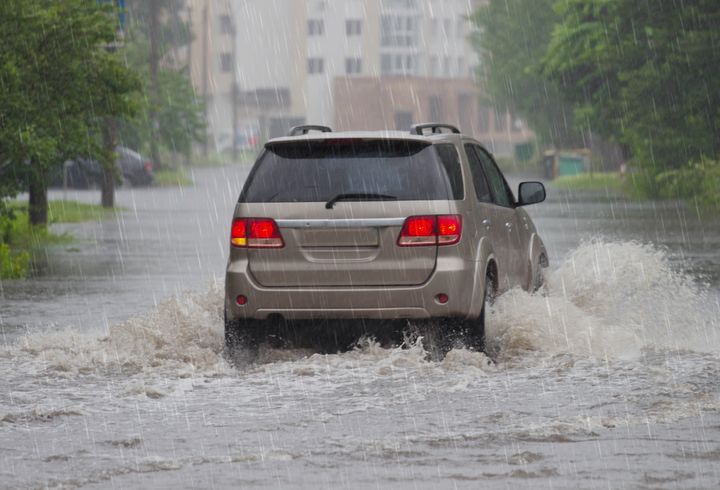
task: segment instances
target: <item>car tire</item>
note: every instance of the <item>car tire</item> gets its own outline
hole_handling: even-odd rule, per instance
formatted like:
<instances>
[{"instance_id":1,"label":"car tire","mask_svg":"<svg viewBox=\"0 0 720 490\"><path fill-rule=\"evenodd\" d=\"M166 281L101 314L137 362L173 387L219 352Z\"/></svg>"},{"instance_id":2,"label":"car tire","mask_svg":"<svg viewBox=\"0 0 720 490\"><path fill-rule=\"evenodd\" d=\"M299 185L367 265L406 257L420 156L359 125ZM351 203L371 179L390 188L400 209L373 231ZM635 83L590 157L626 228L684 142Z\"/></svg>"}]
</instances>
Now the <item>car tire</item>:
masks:
<instances>
[{"instance_id":1,"label":"car tire","mask_svg":"<svg viewBox=\"0 0 720 490\"><path fill-rule=\"evenodd\" d=\"M544 270L546 267L547 260L543 254L538 259L537 267L534 270L532 278L532 284L530 292L537 292L542 288L545 283L545 277Z\"/></svg>"},{"instance_id":2,"label":"car tire","mask_svg":"<svg viewBox=\"0 0 720 490\"><path fill-rule=\"evenodd\" d=\"M225 351L231 362L236 363L249 363L255 360L258 351L259 341L259 329L255 321L251 320L229 320L225 314L224 329Z\"/></svg>"},{"instance_id":3,"label":"car tire","mask_svg":"<svg viewBox=\"0 0 720 490\"><path fill-rule=\"evenodd\" d=\"M495 283L492 275L489 271L486 276L484 292L484 300L482 309L480 314L477 318L463 321L463 334L465 345L469 348L478 352L485 352L486 346L486 323L487 309L492 303L495 297Z\"/></svg>"}]
</instances>

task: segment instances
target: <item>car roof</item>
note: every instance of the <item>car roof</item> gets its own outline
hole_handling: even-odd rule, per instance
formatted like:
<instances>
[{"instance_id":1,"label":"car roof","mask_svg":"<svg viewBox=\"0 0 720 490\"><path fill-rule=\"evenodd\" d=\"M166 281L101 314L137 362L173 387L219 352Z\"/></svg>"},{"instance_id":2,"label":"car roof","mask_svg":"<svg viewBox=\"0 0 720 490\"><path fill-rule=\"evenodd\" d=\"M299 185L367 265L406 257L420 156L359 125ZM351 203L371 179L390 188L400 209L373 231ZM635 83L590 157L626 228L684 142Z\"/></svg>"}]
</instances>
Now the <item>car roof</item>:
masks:
<instances>
[{"instance_id":1,"label":"car roof","mask_svg":"<svg viewBox=\"0 0 720 490\"><path fill-rule=\"evenodd\" d=\"M413 134L407 131L387 130L379 131L349 131L327 132L311 132L303 135L278 137L270 140L265 144L305 141L315 141L345 139L381 139L408 140L428 143L443 142L458 142L468 137L462 134L452 133L431 133L424 135Z\"/></svg>"}]
</instances>

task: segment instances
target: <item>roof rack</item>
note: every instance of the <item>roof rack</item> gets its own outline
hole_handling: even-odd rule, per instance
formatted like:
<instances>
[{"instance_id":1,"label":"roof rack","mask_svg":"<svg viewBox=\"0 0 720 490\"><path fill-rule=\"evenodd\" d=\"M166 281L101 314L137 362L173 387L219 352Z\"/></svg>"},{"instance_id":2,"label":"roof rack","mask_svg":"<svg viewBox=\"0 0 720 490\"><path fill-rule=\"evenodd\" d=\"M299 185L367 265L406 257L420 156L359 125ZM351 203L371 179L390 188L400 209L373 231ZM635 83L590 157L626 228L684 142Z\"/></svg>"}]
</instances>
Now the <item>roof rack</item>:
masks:
<instances>
[{"instance_id":1,"label":"roof rack","mask_svg":"<svg viewBox=\"0 0 720 490\"><path fill-rule=\"evenodd\" d=\"M453 133L460 134L460 130L456 127L452 125L441 123L437 123L433 122L431 123L426 123L416 124L411 126L410 133L414 133L418 135L423 135L425 129L430 129L432 133L441 133L441 128L448 129Z\"/></svg>"},{"instance_id":2,"label":"roof rack","mask_svg":"<svg viewBox=\"0 0 720 490\"><path fill-rule=\"evenodd\" d=\"M317 131L325 133L326 132L332 132L331 128L327 126L317 125L299 125L291 128L288 136L305 135L312 131Z\"/></svg>"}]
</instances>

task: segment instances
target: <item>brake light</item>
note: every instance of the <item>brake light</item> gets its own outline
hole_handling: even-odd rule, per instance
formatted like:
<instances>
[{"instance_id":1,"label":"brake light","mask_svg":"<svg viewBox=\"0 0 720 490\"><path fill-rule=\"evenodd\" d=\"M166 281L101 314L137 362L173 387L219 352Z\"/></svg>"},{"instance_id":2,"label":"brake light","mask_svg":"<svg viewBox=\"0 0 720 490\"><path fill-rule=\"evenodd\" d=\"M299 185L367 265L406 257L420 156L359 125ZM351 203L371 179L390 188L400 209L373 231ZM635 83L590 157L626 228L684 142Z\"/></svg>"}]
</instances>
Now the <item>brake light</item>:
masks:
<instances>
[{"instance_id":1,"label":"brake light","mask_svg":"<svg viewBox=\"0 0 720 490\"><path fill-rule=\"evenodd\" d=\"M232 245L239 247L247 247L247 220L243 219L234 219L232 224L231 231L231 241Z\"/></svg>"},{"instance_id":2,"label":"brake light","mask_svg":"<svg viewBox=\"0 0 720 490\"><path fill-rule=\"evenodd\" d=\"M398 245L403 246L418 246L435 245L437 242L436 230L437 220L436 216L414 216L406 218L400 236L398 240Z\"/></svg>"},{"instance_id":3,"label":"brake light","mask_svg":"<svg viewBox=\"0 0 720 490\"><path fill-rule=\"evenodd\" d=\"M144 168L146 172L150 173L153 169L153 165L151 161L150 160L146 160L143 165Z\"/></svg>"},{"instance_id":4,"label":"brake light","mask_svg":"<svg viewBox=\"0 0 720 490\"><path fill-rule=\"evenodd\" d=\"M411 216L406 219L397 242L399 246L417 246L450 245L459 243L462 231L462 220L460 215L441 215L439 216Z\"/></svg>"},{"instance_id":5,"label":"brake light","mask_svg":"<svg viewBox=\"0 0 720 490\"><path fill-rule=\"evenodd\" d=\"M461 216L457 215L442 215L438 217L438 245L451 245L459 242L461 236L462 224Z\"/></svg>"},{"instance_id":6,"label":"brake light","mask_svg":"<svg viewBox=\"0 0 720 490\"><path fill-rule=\"evenodd\" d=\"M250 248L281 248L285 245L276 222L272 219L266 218L237 218L232 222L231 237L232 246Z\"/></svg>"}]
</instances>

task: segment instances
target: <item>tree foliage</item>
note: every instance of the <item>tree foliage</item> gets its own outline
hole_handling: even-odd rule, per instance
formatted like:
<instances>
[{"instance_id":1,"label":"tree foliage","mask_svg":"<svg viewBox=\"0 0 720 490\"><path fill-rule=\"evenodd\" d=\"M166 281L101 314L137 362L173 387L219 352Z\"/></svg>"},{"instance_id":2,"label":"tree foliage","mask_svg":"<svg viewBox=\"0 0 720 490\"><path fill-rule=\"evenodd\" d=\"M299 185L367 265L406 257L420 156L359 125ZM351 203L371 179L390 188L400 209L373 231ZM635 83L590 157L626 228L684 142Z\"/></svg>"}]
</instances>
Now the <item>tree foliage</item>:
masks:
<instances>
[{"instance_id":1,"label":"tree foliage","mask_svg":"<svg viewBox=\"0 0 720 490\"><path fill-rule=\"evenodd\" d=\"M646 194L663 195L663 184L672 170L691 166L690 162L702 162L705 156L717 161L720 151L720 57L720 4L713 0L658 1L644 0L629 2L622 0L558 0L554 8L560 17L543 61L542 73L561 88L566 99L575 106L575 115L580 124L628 146L631 151L634 165L641 170L636 180Z\"/></svg>"},{"instance_id":2,"label":"tree foliage","mask_svg":"<svg viewBox=\"0 0 720 490\"><path fill-rule=\"evenodd\" d=\"M103 148L101 135L103 118L125 116L133 114L132 93L140 89L139 80L116 55L103 48L116 39L113 7L99 5L95 0L3 0L0 4L0 85L0 149L1 199L27 189L41 193L43 197L36 203L45 209L38 209L31 200L30 213L33 223L46 221L46 189L49 176L64 160L81 156L95 158L106 166L113 166L114 155Z\"/></svg>"},{"instance_id":3,"label":"tree foliage","mask_svg":"<svg viewBox=\"0 0 720 490\"><path fill-rule=\"evenodd\" d=\"M190 154L192 142L201 141L204 137L205 124L204 115L205 109L203 101L196 97L187 73L188 67L161 66L158 73L159 96L156 102L148 97L140 97L137 101L141 108L137 116L124 122L121 126L121 141L127 145L144 152L149 146L152 132L151 105L156 104L158 124L156 133L160 144L171 151L182 154ZM149 50L148 43L141 31L133 31L128 36L127 63L140 75L144 89L143 93L149 93L151 81L147 57Z\"/></svg>"},{"instance_id":4,"label":"tree foliage","mask_svg":"<svg viewBox=\"0 0 720 490\"><path fill-rule=\"evenodd\" d=\"M176 153L189 154L193 142L204 139L204 103L196 98L189 77L189 66L178 65L175 55L178 51L188 46L192 39L189 24L180 14L185 8L186 0L129 0L127 4L129 13L128 62L142 77L146 96L141 101L143 109L137 117L122 126L122 136L123 140L140 150L150 149L154 159L158 158L157 143Z\"/></svg>"},{"instance_id":5,"label":"tree foliage","mask_svg":"<svg viewBox=\"0 0 720 490\"><path fill-rule=\"evenodd\" d=\"M561 18L552 8L554 0L505 0L491 2L477 10L471 19L479 29L473 40L481 59L479 75L485 90L494 105L508 108L528 122L544 143L561 147L582 146L582 136L574 124L572 106L565 101L561 90L556 83L540 76L538 66L550 41L553 27Z\"/></svg>"}]
</instances>

